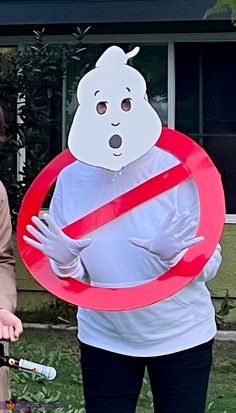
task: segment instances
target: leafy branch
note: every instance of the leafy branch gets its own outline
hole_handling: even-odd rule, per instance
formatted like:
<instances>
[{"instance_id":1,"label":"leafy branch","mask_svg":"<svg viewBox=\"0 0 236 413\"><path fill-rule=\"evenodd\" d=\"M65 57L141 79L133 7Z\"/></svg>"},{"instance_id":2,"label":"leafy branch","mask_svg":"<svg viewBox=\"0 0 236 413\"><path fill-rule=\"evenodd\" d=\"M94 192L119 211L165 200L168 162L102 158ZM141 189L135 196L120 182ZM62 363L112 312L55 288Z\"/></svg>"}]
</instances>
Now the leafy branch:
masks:
<instances>
[{"instance_id":1,"label":"leafy branch","mask_svg":"<svg viewBox=\"0 0 236 413\"><path fill-rule=\"evenodd\" d=\"M216 320L217 328L220 329L221 329L224 323L224 317L229 314L230 310L235 308L235 306L233 302L230 298L228 289L226 289L226 293L221 305L220 309L217 311L216 316Z\"/></svg>"},{"instance_id":2,"label":"leafy branch","mask_svg":"<svg viewBox=\"0 0 236 413\"><path fill-rule=\"evenodd\" d=\"M231 20L233 25L235 25L236 23L236 0L217 0L217 1L214 6L207 10L205 13L203 18L206 19L213 16L213 15L220 14L227 12L230 12L231 16Z\"/></svg>"}]
</instances>

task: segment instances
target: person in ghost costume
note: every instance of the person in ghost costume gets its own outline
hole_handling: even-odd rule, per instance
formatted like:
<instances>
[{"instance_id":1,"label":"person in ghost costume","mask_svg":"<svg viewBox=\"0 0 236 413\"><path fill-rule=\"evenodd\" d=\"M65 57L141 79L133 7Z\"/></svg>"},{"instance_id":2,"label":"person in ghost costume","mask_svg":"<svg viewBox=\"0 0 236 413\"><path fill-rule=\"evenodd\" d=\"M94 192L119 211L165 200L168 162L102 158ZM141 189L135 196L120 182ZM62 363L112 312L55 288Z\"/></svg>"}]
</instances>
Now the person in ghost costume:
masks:
<instances>
[{"instance_id":1,"label":"person in ghost costume","mask_svg":"<svg viewBox=\"0 0 236 413\"><path fill-rule=\"evenodd\" d=\"M90 282L92 286L113 287L128 287L148 282L177 263L187 249L204 238L195 236L199 218L199 203L196 187L192 180L180 184L135 208L92 232L85 238L74 240L64 234L62 228L154 176L178 164L178 159L154 145L161 133L161 123L157 114L148 102L145 80L139 72L127 64L128 59L136 55L139 47L126 54L119 47L113 46L106 50L96 63L96 67L82 78L78 87L78 107L69 135L69 150L79 160L63 169L58 178L48 214L44 215L47 225L37 217L32 217L33 225L28 225L27 230L36 240L24 235L25 242L42 251L49 257L55 273L60 277L71 277ZM180 291L165 300L139 309L123 311L98 311L82 308L78 309L78 335L80 346L86 413L134 413L146 368L148 372L153 393L154 411L160 413L203 413L212 358L212 345L216 330L214 309L205 282L213 278L216 274L221 262L220 244L213 255L196 279Z\"/></svg>"}]
</instances>

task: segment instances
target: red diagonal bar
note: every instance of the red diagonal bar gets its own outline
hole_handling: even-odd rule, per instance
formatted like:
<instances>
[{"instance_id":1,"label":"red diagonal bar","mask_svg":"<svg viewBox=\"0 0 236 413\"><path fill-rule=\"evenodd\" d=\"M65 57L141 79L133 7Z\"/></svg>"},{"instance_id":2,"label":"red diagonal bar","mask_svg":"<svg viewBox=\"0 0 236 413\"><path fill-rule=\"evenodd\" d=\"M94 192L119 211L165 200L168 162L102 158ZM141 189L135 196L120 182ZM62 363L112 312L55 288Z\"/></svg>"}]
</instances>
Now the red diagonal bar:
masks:
<instances>
[{"instance_id":1,"label":"red diagonal bar","mask_svg":"<svg viewBox=\"0 0 236 413\"><path fill-rule=\"evenodd\" d=\"M154 177L123 194L114 199L64 228L63 231L68 235L74 238L78 238L113 220L123 214L158 195L191 178L191 173L186 165L181 163L159 174Z\"/></svg>"}]
</instances>

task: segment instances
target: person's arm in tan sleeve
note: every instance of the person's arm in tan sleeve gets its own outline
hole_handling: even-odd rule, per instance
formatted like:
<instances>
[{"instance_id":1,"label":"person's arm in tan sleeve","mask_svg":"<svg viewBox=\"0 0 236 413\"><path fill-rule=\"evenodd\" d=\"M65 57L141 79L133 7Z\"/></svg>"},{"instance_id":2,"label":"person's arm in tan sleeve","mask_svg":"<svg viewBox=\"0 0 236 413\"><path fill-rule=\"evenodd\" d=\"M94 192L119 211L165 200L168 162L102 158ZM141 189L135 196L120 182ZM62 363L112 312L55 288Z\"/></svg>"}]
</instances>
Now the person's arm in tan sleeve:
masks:
<instances>
[{"instance_id":1,"label":"person's arm in tan sleeve","mask_svg":"<svg viewBox=\"0 0 236 413\"><path fill-rule=\"evenodd\" d=\"M1 181L0 183L0 307L13 312L15 311L17 298L16 289L15 266L15 261L13 253L12 236L12 229L9 208L7 193Z\"/></svg>"}]
</instances>

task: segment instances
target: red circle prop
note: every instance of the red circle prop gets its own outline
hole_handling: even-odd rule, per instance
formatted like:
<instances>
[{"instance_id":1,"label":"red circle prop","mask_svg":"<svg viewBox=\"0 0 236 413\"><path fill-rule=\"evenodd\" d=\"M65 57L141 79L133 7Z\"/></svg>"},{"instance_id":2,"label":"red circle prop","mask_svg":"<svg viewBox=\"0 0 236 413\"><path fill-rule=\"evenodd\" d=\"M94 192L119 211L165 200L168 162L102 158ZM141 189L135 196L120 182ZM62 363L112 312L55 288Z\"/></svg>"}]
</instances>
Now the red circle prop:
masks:
<instances>
[{"instance_id":1,"label":"red circle prop","mask_svg":"<svg viewBox=\"0 0 236 413\"><path fill-rule=\"evenodd\" d=\"M200 206L200 219L196 236L203 235L205 240L188 249L182 259L172 268L162 275L147 283L137 286L122 288L104 288L96 287L68 278L62 280L55 275L46 256L39 251L24 243L23 236L26 232L26 225L29 224L33 215L38 215L42 204L49 190L55 181L60 171L75 160L68 150L63 151L42 170L30 187L23 200L18 219L17 237L20 254L26 266L36 280L45 288L58 297L73 304L90 309L114 311L133 309L146 306L162 300L172 295L190 283L201 271L213 253L222 233L225 216L224 194L219 173L210 159L203 149L188 137L183 134L170 129L164 128L161 136L155 144L160 148L173 154L181 163L120 196L63 229L65 233L73 238L78 238L114 219L132 208L172 187L189 179L193 178L198 191Z\"/></svg>"}]
</instances>

